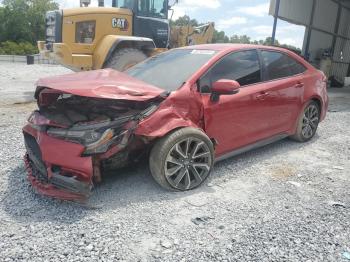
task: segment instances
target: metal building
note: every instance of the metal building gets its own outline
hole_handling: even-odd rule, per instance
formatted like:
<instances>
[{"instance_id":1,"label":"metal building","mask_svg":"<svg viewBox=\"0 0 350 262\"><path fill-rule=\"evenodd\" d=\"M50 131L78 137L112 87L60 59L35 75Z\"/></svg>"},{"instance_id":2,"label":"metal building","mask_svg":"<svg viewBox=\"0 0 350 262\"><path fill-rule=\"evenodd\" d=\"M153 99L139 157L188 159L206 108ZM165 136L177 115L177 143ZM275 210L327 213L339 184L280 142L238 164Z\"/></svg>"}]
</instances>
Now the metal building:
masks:
<instances>
[{"instance_id":1,"label":"metal building","mask_svg":"<svg viewBox=\"0 0 350 262\"><path fill-rule=\"evenodd\" d=\"M302 53L311 63L325 71L328 76L335 76L343 81L345 76L350 76L350 0L270 0L270 15L274 16L276 20L279 19L295 24L305 26L305 32Z\"/></svg>"}]
</instances>

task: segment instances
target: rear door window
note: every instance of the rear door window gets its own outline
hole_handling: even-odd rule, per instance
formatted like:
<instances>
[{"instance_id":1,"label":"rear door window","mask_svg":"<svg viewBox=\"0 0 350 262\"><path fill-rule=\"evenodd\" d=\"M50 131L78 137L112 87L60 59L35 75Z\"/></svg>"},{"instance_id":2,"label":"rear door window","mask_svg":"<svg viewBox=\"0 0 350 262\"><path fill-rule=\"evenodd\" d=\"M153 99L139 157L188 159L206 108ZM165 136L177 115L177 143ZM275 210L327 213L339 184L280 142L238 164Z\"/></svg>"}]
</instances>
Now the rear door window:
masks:
<instances>
[{"instance_id":1,"label":"rear door window","mask_svg":"<svg viewBox=\"0 0 350 262\"><path fill-rule=\"evenodd\" d=\"M292 76L303 73L306 69L302 64L287 55L280 52L270 51L261 51L262 60L264 65L264 80L271 80L283 78Z\"/></svg>"},{"instance_id":2,"label":"rear door window","mask_svg":"<svg viewBox=\"0 0 350 262\"><path fill-rule=\"evenodd\" d=\"M261 82L261 73L259 59L258 54L256 50L250 50L246 51L242 51L233 53L228 55L223 58L206 73L199 81L200 89L202 93L209 93L211 85L215 82L221 79L226 79L235 80L240 83L241 86L251 85L256 83Z\"/></svg>"}]
</instances>

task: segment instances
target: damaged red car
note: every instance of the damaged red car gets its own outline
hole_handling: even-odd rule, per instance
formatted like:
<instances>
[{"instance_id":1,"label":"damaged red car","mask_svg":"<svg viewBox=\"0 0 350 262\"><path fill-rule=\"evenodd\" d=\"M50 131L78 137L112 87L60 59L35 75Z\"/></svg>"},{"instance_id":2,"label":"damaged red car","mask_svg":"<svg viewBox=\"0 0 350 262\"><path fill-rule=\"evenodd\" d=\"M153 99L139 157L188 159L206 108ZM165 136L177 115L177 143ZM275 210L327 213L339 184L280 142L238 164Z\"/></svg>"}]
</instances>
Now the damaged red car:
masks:
<instances>
[{"instance_id":1,"label":"damaged red car","mask_svg":"<svg viewBox=\"0 0 350 262\"><path fill-rule=\"evenodd\" d=\"M123 73L109 69L45 78L38 81L35 96L39 109L32 113L23 129L26 150L25 161L31 184L41 194L68 200L79 200L88 197L94 185L100 182L105 171L126 166L144 156L149 156L150 171L155 180L164 188L182 191L196 188L204 182L212 170L215 162L287 137L303 142L308 141L315 135L319 122L325 118L328 105L325 76L296 54L285 49L248 45L202 45L171 50L151 58L129 69Z\"/></svg>"}]
</instances>

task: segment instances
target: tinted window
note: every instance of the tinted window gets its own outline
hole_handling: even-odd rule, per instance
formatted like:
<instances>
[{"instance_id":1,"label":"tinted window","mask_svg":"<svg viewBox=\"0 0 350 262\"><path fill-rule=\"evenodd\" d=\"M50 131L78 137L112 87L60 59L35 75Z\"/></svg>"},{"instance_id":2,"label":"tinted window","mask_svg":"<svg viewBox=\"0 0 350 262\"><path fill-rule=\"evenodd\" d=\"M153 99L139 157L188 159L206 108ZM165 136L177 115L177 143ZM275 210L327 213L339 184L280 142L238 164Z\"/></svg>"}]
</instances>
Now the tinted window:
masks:
<instances>
[{"instance_id":1,"label":"tinted window","mask_svg":"<svg viewBox=\"0 0 350 262\"><path fill-rule=\"evenodd\" d=\"M75 41L76 43L91 44L93 43L95 36L95 32L96 22L94 21L83 21L85 22L80 22L76 23L76 34Z\"/></svg>"},{"instance_id":2,"label":"tinted window","mask_svg":"<svg viewBox=\"0 0 350 262\"><path fill-rule=\"evenodd\" d=\"M132 0L117 0L117 7L122 8L129 9L133 10L134 6L134 1Z\"/></svg>"},{"instance_id":3,"label":"tinted window","mask_svg":"<svg viewBox=\"0 0 350 262\"><path fill-rule=\"evenodd\" d=\"M167 16L167 8L168 8L166 0L139 0L138 3L138 10L140 15L145 16L151 17L166 18Z\"/></svg>"},{"instance_id":4,"label":"tinted window","mask_svg":"<svg viewBox=\"0 0 350 262\"><path fill-rule=\"evenodd\" d=\"M200 79L201 92L210 92L210 86L215 82L221 79L227 79L236 80L242 86L253 84L261 81L261 77L259 60L258 55L256 51L243 51L241 52L236 52L226 56L221 60Z\"/></svg>"},{"instance_id":5,"label":"tinted window","mask_svg":"<svg viewBox=\"0 0 350 262\"><path fill-rule=\"evenodd\" d=\"M303 65L288 56L283 54L279 52L267 51L261 51L262 58L265 68L265 74L266 80L270 80L282 78L291 76L302 73L307 69Z\"/></svg>"},{"instance_id":6,"label":"tinted window","mask_svg":"<svg viewBox=\"0 0 350 262\"><path fill-rule=\"evenodd\" d=\"M198 70L216 54L216 51L208 50L177 49L174 49L163 53L146 60L129 69L125 72L129 75L145 82L151 84L169 91L174 91L180 87Z\"/></svg>"}]
</instances>

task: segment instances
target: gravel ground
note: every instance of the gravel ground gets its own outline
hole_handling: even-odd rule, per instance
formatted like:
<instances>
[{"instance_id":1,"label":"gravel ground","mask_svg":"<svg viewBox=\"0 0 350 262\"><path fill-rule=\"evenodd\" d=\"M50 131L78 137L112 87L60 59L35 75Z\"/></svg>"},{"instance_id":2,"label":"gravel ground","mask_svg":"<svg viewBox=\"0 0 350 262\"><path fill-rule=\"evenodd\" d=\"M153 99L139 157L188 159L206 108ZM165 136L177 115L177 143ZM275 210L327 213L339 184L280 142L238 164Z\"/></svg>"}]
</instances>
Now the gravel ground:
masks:
<instances>
[{"instance_id":1,"label":"gravel ground","mask_svg":"<svg viewBox=\"0 0 350 262\"><path fill-rule=\"evenodd\" d=\"M326 120L320 125L318 133L311 142L304 144L295 143L287 139L260 149L218 163L207 184L193 191L184 193L174 193L163 190L153 181L145 164L120 171L108 176L96 190L86 206L49 199L35 194L27 182L22 159L24 152L21 129L29 112L36 106L32 103L12 105L0 104L0 158L0 261L26 261L92 261L98 259L102 261L349 261L345 258L350 249L350 94L346 98L341 94L332 95L332 106ZM13 78L0 75L0 83L12 84ZM337 101L343 101L340 107Z\"/></svg>"},{"instance_id":2,"label":"gravel ground","mask_svg":"<svg viewBox=\"0 0 350 262\"><path fill-rule=\"evenodd\" d=\"M6 63L2 62L0 65L0 103L4 103L9 104L25 102L33 101L34 84L38 79L39 77L43 77L60 74L72 73L72 71L63 67L55 65L29 65L17 63Z\"/></svg>"}]
</instances>

